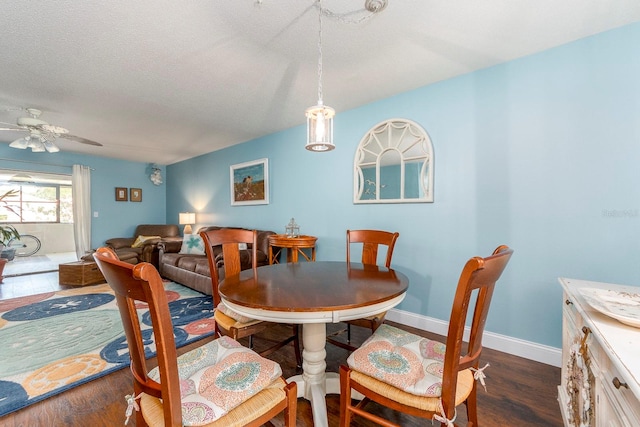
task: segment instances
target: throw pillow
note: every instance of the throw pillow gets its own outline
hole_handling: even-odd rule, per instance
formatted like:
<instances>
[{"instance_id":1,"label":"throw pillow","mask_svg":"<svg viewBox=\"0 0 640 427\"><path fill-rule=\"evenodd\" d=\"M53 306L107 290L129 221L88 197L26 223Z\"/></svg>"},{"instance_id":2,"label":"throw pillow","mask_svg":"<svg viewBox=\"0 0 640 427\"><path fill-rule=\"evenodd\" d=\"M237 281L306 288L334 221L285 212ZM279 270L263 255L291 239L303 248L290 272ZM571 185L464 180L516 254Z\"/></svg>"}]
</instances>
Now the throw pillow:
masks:
<instances>
[{"instance_id":1,"label":"throw pillow","mask_svg":"<svg viewBox=\"0 0 640 427\"><path fill-rule=\"evenodd\" d=\"M185 234L183 240L182 246L181 247L180 254L205 255L205 251L204 244L202 238L198 235L189 234Z\"/></svg>"},{"instance_id":2,"label":"throw pillow","mask_svg":"<svg viewBox=\"0 0 640 427\"><path fill-rule=\"evenodd\" d=\"M139 235L134 242L131 247L134 248L138 248L143 246L147 241L155 239L161 239L161 236L147 236Z\"/></svg>"}]
</instances>

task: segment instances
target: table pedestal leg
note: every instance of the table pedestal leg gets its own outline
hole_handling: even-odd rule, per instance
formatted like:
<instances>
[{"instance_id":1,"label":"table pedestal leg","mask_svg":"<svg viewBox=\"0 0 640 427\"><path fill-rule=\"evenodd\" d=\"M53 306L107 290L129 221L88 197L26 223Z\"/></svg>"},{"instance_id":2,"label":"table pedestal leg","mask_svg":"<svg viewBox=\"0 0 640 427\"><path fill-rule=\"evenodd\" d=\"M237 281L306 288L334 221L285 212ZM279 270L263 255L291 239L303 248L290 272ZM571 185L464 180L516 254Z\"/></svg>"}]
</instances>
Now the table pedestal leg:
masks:
<instances>
[{"instance_id":1,"label":"table pedestal leg","mask_svg":"<svg viewBox=\"0 0 640 427\"><path fill-rule=\"evenodd\" d=\"M327 427L328 423L325 396L327 392L332 393L339 393L339 379L336 373L326 374L326 353L325 349L326 337L326 326L324 323L314 324L303 324L303 339L304 347L302 355L303 361L303 374L292 377L288 381L295 381L298 385L298 397L303 397L310 401L313 414L314 426L319 427Z\"/></svg>"}]
</instances>

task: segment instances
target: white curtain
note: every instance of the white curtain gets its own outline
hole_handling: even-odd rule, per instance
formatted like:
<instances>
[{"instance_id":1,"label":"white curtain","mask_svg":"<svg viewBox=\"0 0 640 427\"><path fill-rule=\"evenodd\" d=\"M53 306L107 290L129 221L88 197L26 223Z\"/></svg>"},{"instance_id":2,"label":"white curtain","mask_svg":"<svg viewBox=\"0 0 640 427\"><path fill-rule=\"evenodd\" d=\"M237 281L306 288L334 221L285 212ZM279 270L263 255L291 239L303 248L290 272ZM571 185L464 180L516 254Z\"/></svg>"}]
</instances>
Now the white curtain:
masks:
<instances>
[{"instance_id":1,"label":"white curtain","mask_svg":"<svg viewBox=\"0 0 640 427\"><path fill-rule=\"evenodd\" d=\"M87 254L91 249L91 200L90 202L91 189L90 168L87 166L77 165L73 165L72 170L72 188L73 208L75 248L78 259Z\"/></svg>"}]
</instances>

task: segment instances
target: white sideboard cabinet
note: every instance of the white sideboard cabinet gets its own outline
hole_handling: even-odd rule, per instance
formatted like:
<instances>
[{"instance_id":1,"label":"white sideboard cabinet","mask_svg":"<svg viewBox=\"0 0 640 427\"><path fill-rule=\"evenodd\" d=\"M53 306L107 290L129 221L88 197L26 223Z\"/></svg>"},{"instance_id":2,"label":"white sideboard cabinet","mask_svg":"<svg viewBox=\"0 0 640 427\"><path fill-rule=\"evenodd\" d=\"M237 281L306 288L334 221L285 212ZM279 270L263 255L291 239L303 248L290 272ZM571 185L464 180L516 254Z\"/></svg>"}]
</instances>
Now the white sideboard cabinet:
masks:
<instances>
[{"instance_id":1,"label":"white sideboard cabinet","mask_svg":"<svg viewBox=\"0 0 640 427\"><path fill-rule=\"evenodd\" d=\"M559 278L563 291L563 335L561 381L558 391L558 398L565 426L580 427L636 427L640 426L640 328L626 325L593 308L584 297L585 289L601 289L621 293L627 293L640 296L640 287L618 285L606 283L564 278Z\"/></svg>"}]
</instances>

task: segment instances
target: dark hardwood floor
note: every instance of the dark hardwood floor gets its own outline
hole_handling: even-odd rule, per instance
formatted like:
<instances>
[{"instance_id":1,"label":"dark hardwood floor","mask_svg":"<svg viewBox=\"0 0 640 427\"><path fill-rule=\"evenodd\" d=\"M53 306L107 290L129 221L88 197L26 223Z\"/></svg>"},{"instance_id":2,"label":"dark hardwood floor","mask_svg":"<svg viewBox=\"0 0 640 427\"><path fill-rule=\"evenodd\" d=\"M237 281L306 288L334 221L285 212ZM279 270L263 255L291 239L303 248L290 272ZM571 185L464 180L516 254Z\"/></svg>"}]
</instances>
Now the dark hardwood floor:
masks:
<instances>
[{"instance_id":1,"label":"dark hardwood floor","mask_svg":"<svg viewBox=\"0 0 640 427\"><path fill-rule=\"evenodd\" d=\"M560 369L486 348L481 361L491 364L487 371L487 393L480 387L478 391L479 426L515 426L522 427L563 426L557 400L557 386L560 382ZM59 426L114 426L123 425L126 406L124 396L133 392L129 369L124 369L0 418L0 426L6 427ZM394 413L370 403L368 409L380 413L402 426L431 426L430 421ZM285 378L297 374L292 347L287 347L273 354L272 358L281 364ZM327 344L327 370L337 372L339 365L346 362L348 351ZM310 404L304 399L298 399L297 426L313 426ZM337 426L339 422L339 395L328 395L327 400L330 426ZM456 425L466 425L466 410L461 406L458 410ZM394 324L398 326L432 339L444 339L434 334ZM353 331L356 340L366 338L368 331L354 326ZM361 427L375 425L357 416L351 425ZM283 426L282 419L277 419L272 423L276 426ZM328 325L329 331L335 330L340 325ZM131 418L128 425L135 426L135 419ZM260 349L260 339L256 343L256 349ZM180 350L185 351L192 347L188 346Z\"/></svg>"}]
</instances>

